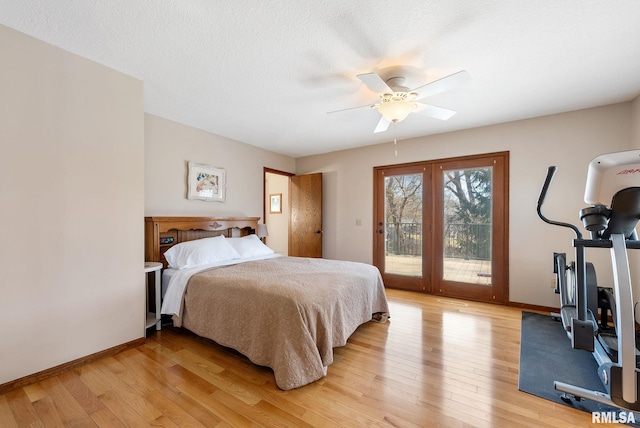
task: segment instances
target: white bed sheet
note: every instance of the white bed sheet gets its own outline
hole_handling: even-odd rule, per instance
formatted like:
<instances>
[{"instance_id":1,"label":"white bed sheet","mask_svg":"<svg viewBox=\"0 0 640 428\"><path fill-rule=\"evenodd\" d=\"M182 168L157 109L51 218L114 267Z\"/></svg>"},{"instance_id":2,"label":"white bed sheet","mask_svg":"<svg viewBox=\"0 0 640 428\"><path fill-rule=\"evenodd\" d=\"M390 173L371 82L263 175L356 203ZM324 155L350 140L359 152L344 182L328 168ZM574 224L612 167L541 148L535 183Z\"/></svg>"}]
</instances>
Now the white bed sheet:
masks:
<instances>
[{"instance_id":1,"label":"white bed sheet","mask_svg":"<svg viewBox=\"0 0 640 428\"><path fill-rule=\"evenodd\" d=\"M161 294L163 301L165 296L167 288L173 274L179 270L171 268L170 268L166 268L162 271L161 290Z\"/></svg>"},{"instance_id":2,"label":"white bed sheet","mask_svg":"<svg viewBox=\"0 0 640 428\"><path fill-rule=\"evenodd\" d=\"M279 254L270 254L246 258L229 260L195 267L182 269L178 270L174 269L165 269L163 275L163 301L161 309L161 314L181 316L183 296L188 282L191 276L208 269L216 267L232 265L251 261L269 259L282 256ZM165 273L167 279L165 284Z\"/></svg>"}]
</instances>

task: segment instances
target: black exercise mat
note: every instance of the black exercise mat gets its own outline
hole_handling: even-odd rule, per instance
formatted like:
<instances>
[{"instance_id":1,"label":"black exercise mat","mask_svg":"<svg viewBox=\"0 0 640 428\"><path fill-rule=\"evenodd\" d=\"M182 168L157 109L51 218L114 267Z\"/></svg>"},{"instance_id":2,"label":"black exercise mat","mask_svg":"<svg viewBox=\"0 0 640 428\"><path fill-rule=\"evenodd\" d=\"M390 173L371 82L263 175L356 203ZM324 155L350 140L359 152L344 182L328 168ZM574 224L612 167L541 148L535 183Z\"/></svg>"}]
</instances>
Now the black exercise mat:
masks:
<instances>
[{"instance_id":1,"label":"black exercise mat","mask_svg":"<svg viewBox=\"0 0 640 428\"><path fill-rule=\"evenodd\" d=\"M561 322L555 320L550 316L522 311L519 378L519 390L590 413L595 411L602 412L620 411L619 409L588 400L565 402L560 397L561 393L554 389L554 381L559 381L589 389L605 392L604 386L597 375L597 364L591 353L587 351L572 349L570 341L563 328ZM635 417L636 422L633 426L640 426L640 414L636 412Z\"/></svg>"}]
</instances>

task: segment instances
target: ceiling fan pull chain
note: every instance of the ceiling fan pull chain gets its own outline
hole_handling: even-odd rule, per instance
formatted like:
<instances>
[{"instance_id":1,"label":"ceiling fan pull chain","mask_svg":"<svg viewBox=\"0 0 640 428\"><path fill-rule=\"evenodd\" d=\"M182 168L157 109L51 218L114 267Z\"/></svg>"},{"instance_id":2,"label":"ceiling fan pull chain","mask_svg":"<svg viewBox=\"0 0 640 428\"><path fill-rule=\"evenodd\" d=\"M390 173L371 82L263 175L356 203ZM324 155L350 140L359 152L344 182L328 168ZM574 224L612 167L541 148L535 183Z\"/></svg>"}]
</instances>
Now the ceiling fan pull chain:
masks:
<instances>
[{"instance_id":1,"label":"ceiling fan pull chain","mask_svg":"<svg viewBox=\"0 0 640 428\"><path fill-rule=\"evenodd\" d=\"M396 158L398 153L397 150L397 145L396 122L393 122L394 132L394 151Z\"/></svg>"}]
</instances>

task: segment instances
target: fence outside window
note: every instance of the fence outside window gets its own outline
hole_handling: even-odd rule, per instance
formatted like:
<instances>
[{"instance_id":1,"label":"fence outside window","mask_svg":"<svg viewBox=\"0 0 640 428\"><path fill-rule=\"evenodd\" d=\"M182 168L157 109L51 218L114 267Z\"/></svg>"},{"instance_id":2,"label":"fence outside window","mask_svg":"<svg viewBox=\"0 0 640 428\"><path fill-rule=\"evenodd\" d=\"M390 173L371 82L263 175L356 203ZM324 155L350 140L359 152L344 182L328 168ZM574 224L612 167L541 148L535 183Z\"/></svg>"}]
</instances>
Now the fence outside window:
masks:
<instances>
[{"instance_id":1,"label":"fence outside window","mask_svg":"<svg viewBox=\"0 0 640 428\"><path fill-rule=\"evenodd\" d=\"M491 260L491 224L446 223L444 229L444 257L471 260ZM402 222L404 223L386 223L386 253L395 255L422 256L422 223Z\"/></svg>"}]
</instances>

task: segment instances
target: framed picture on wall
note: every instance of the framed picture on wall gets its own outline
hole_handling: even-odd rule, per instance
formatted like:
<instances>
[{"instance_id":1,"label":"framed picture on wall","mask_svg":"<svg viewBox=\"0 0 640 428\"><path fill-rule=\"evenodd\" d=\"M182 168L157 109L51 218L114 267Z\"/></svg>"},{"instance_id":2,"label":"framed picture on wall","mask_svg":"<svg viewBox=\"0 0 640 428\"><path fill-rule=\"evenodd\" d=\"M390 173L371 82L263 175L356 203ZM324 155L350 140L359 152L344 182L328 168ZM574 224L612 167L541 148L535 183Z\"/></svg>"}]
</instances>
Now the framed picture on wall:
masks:
<instances>
[{"instance_id":1,"label":"framed picture on wall","mask_svg":"<svg viewBox=\"0 0 640 428\"><path fill-rule=\"evenodd\" d=\"M188 164L188 188L187 199L224 202L225 200L225 184L226 186L225 170L207 165L190 162Z\"/></svg>"},{"instance_id":2,"label":"framed picture on wall","mask_svg":"<svg viewBox=\"0 0 640 428\"><path fill-rule=\"evenodd\" d=\"M282 193L277 193L279 194L271 194L270 197L270 212L271 214L275 214L282 213Z\"/></svg>"}]
</instances>

